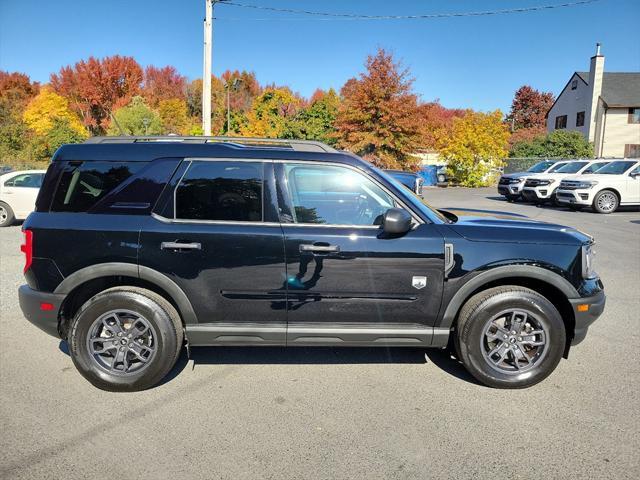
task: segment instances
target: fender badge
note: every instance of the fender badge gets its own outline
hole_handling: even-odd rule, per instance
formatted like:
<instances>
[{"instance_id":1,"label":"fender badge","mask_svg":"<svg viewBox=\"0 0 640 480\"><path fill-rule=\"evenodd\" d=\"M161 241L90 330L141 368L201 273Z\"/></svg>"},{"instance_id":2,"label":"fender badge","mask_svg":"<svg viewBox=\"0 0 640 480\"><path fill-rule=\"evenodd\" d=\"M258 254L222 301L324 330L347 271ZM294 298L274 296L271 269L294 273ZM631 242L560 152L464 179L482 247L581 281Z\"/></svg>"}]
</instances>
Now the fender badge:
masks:
<instances>
[{"instance_id":1,"label":"fender badge","mask_svg":"<svg viewBox=\"0 0 640 480\"><path fill-rule=\"evenodd\" d=\"M427 277L425 276L413 276L412 281L412 286L417 289L421 289L425 287L426 287L427 281Z\"/></svg>"}]
</instances>

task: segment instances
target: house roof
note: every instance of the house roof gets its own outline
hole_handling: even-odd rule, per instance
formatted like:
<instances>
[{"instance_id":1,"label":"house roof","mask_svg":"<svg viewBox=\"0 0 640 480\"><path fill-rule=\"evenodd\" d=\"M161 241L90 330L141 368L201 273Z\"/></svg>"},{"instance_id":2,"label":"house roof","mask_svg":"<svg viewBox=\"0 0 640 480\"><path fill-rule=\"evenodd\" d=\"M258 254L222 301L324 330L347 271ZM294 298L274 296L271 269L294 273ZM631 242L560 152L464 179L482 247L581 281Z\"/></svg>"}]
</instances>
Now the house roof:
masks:
<instances>
[{"instance_id":1,"label":"house roof","mask_svg":"<svg viewBox=\"0 0 640 480\"><path fill-rule=\"evenodd\" d=\"M605 72L603 75L603 83L601 96L606 104L610 107L619 106L623 107L632 106L640 106L640 72ZM575 72L588 86L589 72Z\"/></svg>"}]
</instances>

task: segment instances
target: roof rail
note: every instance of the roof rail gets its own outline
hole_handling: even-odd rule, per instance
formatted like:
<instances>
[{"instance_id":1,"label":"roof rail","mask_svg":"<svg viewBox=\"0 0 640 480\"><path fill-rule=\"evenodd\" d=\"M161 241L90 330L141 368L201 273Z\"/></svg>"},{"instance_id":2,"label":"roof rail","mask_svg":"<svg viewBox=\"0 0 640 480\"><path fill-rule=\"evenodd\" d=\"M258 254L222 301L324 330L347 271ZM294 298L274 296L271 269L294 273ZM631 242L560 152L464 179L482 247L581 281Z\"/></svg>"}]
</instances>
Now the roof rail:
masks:
<instances>
[{"instance_id":1,"label":"roof rail","mask_svg":"<svg viewBox=\"0 0 640 480\"><path fill-rule=\"evenodd\" d=\"M168 135L166 136L100 136L88 138L84 143L98 144L116 143L170 142L197 143L223 143L232 144L238 146L272 147L289 148L295 151L308 152L319 152L336 153L339 151L322 142L309 140L280 139L264 138L233 137L217 136L188 136Z\"/></svg>"}]
</instances>

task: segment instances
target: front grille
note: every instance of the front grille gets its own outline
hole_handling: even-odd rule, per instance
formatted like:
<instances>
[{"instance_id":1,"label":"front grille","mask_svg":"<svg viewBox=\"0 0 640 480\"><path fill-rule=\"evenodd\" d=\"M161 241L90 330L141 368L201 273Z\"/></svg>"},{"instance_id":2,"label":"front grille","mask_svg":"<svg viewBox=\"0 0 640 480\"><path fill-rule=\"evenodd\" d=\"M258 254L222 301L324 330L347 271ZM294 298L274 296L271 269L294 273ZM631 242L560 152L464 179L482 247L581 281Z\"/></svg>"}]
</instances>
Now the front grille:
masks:
<instances>
[{"instance_id":1,"label":"front grille","mask_svg":"<svg viewBox=\"0 0 640 480\"><path fill-rule=\"evenodd\" d=\"M568 198L574 198L573 194L566 192L558 191L556 194L557 197Z\"/></svg>"},{"instance_id":2,"label":"front grille","mask_svg":"<svg viewBox=\"0 0 640 480\"><path fill-rule=\"evenodd\" d=\"M541 182L537 179L528 179L527 181L526 179L525 186L528 187L535 187L539 185L540 183Z\"/></svg>"},{"instance_id":3,"label":"front grille","mask_svg":"<svg viewBox=\"0 0 640 480\"><path fill-rule=\"evenodd\" d=\"M573 190L577 189L580 184L580 182L576 181L563 180L560 184L559 188L565 190Z\"/></svg>"},{"instance_id":4,"label":"front grille","mask_svg":"<svg viewBox=\"0 0 640 480\"><path fill-rule=\"evenodd\" d=\"M499 181L499 184L503 185L507 185L510 184L511 179L509 178L501 177Z\"/></svg>"}]
</instances>

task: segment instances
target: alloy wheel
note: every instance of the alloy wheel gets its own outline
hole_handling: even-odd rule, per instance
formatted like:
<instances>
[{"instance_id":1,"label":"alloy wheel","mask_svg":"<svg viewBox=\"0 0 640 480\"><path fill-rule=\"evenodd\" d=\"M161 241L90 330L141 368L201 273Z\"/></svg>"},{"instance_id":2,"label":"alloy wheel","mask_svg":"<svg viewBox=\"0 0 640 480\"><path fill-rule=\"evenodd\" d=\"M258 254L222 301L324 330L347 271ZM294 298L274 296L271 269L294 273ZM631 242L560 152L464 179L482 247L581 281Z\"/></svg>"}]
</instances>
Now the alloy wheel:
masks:
<instances>
[{"instance_id":1,"label":"alloy wheel","mask_svg":"<svg viewBox=\"0 0 640 480\"><path fill-rule=\"evenodd\" d=\"M597 205L600 210L607 212L611 212L616 206L617 202L617 198L614 193L609 192L605 192L598 197L597 201Z\"/></svg>"},{"instance_id":2,"label":"alloy wheel","mask_svg":"<svg viewBox=\"0 0 640 480\"><path fill-rule=\"evenodd\" d=\"M156 333L152 325L142 316L132 311L126 310L112 310L102 315L94 321L87 336L87 348L93 360L104 370L111 374L122 375L137 374L148 366L155 355L157 350Z\"/></svg>"},{"instance_id":3,"label":"alloy wheel","mask_svg":"<svg viewBox=\"0 0 640 480\"><path fill-rule=\"evenodd\" d=\"M513 375L526 372L538 365L547 354L547 343L550 338L545 327L536 317L529 312L522 310L507 310L491 318L486 324L480 341L482 354L486 362L494 369L501 373Z\"/></svg>"},{"instance_id":4,"label":"alloy wheel","mask_svg":"<svg viewBox=\"0 0 640 480\"><path fill-rule=\"evenodd\" d=\"M5 207L1 206L0 207L0 224L2 224L6 222L8 217L8 213Z\"/></svg>"}]
</instances>

